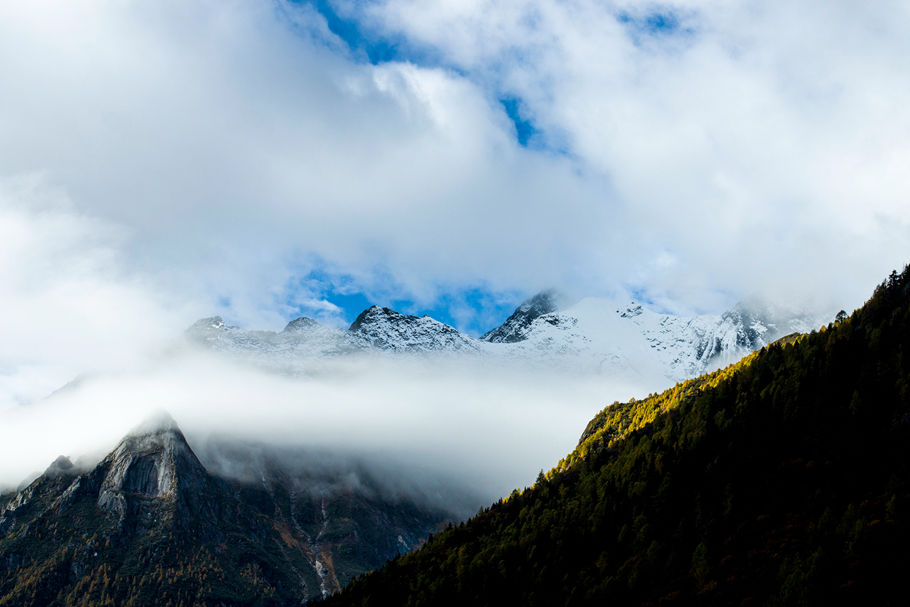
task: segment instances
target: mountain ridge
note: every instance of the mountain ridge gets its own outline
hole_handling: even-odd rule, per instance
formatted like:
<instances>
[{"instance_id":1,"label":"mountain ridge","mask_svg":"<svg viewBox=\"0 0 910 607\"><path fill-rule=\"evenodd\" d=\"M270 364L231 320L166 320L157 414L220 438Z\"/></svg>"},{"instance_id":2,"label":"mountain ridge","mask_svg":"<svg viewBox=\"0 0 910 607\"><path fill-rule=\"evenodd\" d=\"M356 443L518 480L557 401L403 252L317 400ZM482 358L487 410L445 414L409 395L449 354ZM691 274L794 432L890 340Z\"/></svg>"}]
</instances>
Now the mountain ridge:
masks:
<instances>
[{"instance_id":1,"label":"mountain ridge","mask_svg":"<svg viewBox=\"0 0 910 607\"><path fill-rule=\"evenodd\" d=\"M250 331L227 325L220 317L203 318L186 331L191 341L214 350L250 359L257 364L294 373L307 371L314 360L368 353L477 356L485 360L523 360L535 365L617 375L639 375L679 381L727 364L787 333L815 329L817 320L805 315L794 315L742 303L723 314L685 317L656 312L637 302L618 306L613 300L586 298L563 307L557 292L548 289L526 300L498 327L476 339L425 315L420 317L401 314L389 308L372 306L364 310L347 330L325 327L305 316L291 321L282 332Z\"/></svg>"}]
</instances>

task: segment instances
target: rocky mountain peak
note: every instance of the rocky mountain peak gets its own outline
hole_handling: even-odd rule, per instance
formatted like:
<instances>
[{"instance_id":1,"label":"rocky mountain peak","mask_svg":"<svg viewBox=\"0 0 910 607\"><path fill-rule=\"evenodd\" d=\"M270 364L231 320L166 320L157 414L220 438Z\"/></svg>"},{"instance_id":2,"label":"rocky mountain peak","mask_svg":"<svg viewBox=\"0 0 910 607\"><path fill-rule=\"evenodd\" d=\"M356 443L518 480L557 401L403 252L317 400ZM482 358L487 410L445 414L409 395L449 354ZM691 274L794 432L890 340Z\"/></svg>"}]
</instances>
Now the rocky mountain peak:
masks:
<instances>
[{"instance_id":1,"label":"rocky mountain peak","mask_svg":"<svg viewBox=\"0 0 910 607\"><path fill-rule=\"evenodd\" d=\"M532 322L541 316L557 311L559 307L557 302L559 295L553 288L540 292L523 302L502 325L483 335L481 339L493 343L511 343L522 341L527 338L527 332Z\"/></svg>"},{"instance_id":2,"label":"rocky mountain peak","mask_svg":"<svg viewBox=\"0 0 910 607\"><path fill-rule=\"evenodd\" d=\"M455 329L428 316L419 317L402 314L388 308L374 305L361 313L350 327L349 332L365 347L391 351L406 351L419 352L476 349L472 340Z\"/></svg>"},{"instance_id":3,"label":"rocky mountain peak","mask_svg":"<svg viewBox=\"0 0 910 607\"><path fill-rule=\"evenodd\" d=\"M97 504L103 509L123 516L128 496L147 498L174 498L180 488L191 489L202 481L205 475L205 470L173 419L165 413L160 413L143 423L122 440L113 451L98 466L105 471Z\"/></svg>"},{"instance_id":4,"label":"rocky mountain peak","mask_svg":"<svg viewBox=\"0 0 910 607\"><path fill-rule=\"evenodd\" d=\"M384 320L398 321L409 318L387 307L381 307L376 304L362 311L348 329L355 333L361 331L364 326Z\"/></svg>"}]
</instances>

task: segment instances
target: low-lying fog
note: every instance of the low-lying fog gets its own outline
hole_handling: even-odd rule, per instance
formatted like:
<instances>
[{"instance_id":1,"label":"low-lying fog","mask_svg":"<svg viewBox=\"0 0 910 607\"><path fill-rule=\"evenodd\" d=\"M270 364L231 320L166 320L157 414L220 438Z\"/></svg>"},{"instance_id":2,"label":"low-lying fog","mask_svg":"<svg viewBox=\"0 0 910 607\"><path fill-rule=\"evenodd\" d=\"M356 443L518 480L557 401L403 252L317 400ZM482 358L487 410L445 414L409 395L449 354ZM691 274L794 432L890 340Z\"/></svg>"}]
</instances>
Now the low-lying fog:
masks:
<instances>
[{"instance_id":1,"label":"low-lying fog","mask_svg":"<svg viewBox=\"0 0 910 607\"><path fill-rule=\"evenodd\" d=\"M0 487L10 489L43 470L61 453L90 464L104 456L126 433L159 410L168 411L211 469L230 474L230 468L219 464L204 447L212 436L227 436L246 441L321 453L323 458L357 456L385 476L390 487L440 483L476 495L475 508L532 483L539 470L551 468L574 447L589 418L608 403L646 394L648 388L601 377L456 358L373 357L322 362L319 373L308 377L292 377L259 370L220 355L181 347L136 370L80 379L42 401L0 413Z\"/></svg>"}]
</instances>

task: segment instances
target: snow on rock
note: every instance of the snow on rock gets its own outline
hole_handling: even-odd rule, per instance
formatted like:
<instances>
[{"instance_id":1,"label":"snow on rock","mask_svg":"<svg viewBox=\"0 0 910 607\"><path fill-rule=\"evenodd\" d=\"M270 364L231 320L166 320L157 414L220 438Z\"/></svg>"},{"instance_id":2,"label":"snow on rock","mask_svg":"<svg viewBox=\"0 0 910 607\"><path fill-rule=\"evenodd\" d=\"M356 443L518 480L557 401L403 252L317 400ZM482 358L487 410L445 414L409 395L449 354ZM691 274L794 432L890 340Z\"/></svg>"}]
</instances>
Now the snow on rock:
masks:
<instances>
[{"instance_id":1,"label":"snow on rock","mask_svg":"<svg viewBox=\"0 0 910 607\"><path fill-rule=\"evenodd\" d=\"M388 308L373 306L361 313L348 330L326 327L305 316L292 321L280 332L251 331L227 325L220 317L203 318L186 331L190 339L211 349L245 357L270 368L293 373L304 372L327 358L359 353L463 354L622 377L629 379L662 377L676 382L723 366L789 333L809 331L820 323L807 315L783 311L756 300L743 302L721 315L676 316L655 311L639 302L621 304L606 298L586 298L566 307L560 306L558 293L547 290L527 300L499 327L476 339L432 318L404 315Z\"/></svg>"},{"instance_id":2,"label":"snow on rock","mask_svg":"<svg viewBox=\"0 0 910 607\"><path fill-rule=\"evenodd\" d=\"M584 365L590 370L615 373L624 371L633 375L651 376L657 372L674 381L686 379L731 363L789 333L810 331L815 324L806 316L792 315L753 303L740 304L722 315L702 315L686 317L656 312L636 302L620 306L608 299L586 298L568 308L539 316L524 330L523 340L510 345L524 354L545 353L556 358L568 358L576 365Z\"/></svg>"},{"instance_id":3,"label":"snow on rock","mask_svg":"<svg viewBox=\"0 0 910 607\"><path fill-rule=\"evenodd\" d=\"M387 308L372 306L360 314L348 330L366 348L403 352L416 352L478 350L477 341L452 327L426 316L419 317L404 315Z\"/></svg>"},{"instance_id":4,"label":"snow on rock","mask_svg":"<svg viewBox=\"0 0 910 607\"><path fill-rule=\"evenodd\" d=\"M533 321L542 315L554 312L558 309L557 294L554 290L547 290L536 295L521 304L509 318L500 326L485 334L481 339L493 343L513 343L526 339L528 330Z\"/></svg>"}]
</instances>

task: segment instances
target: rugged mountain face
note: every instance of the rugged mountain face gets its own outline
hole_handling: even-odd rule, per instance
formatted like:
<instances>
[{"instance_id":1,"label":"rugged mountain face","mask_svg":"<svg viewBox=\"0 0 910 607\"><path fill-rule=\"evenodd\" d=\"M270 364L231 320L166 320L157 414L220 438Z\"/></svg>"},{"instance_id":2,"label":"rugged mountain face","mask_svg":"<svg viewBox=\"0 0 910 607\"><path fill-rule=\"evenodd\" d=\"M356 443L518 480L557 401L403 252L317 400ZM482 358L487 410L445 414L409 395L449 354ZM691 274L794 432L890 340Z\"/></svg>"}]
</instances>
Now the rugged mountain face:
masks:
<instances>
[{"instance_id":1,"label":"rugged mountain face","mask_svg":"<svg viewBox=\"0 0 910 607\"><path fill-rule=\"evenodd\" d=\"M427 316L420 317L403 315L388 308L372 306L360 314L349 329L349 333L366 348L403 352L477 351L475 340L462 334L451 326L439 322Z\"/></svg>"},{"instance_id":2,"label":"rugged mountain face","mask_svg":"<svg viewBox=\"0 0 910 607\"><path fill-rule=\"evenodd\" d=\"M465 523L433 537L425 546L358 580L324 602L328 605L557 605L900 605L906 603L905 572L910 556L910 267L901 275L892 274L861 310L817 333L784 338L728 368L682 383L664 393L607 407L590 421L574 451L524 492L517 491Z\"/></svg>"},{"instance_id":3,"label":"rugged mountain face","mask_svg":"<svg viewBox=\"0 0 910 607\"><path fill-rule=\"evenodd\" d=\"M254 458L245 446L217 447L217 469L242 468L251 474L226 478L208 472L171 419L165 417L130 434L93 469L80 471L66 458L57 459L42 476L14 495L0 496L0 605L66 605L87 602L94 605L292 605L337 590L350 579L415 546L453 516L443 508L422 506L410 498L388 494L363 469L314 466L312 471L258 451Z\"/></svg>"},{"instance_id":4,"label":"rugged mountain face","mask_svg":"<svg viewBox=\"0 0 910 607\"><path fill-rule=\"evenodd\" d=\"M607 374L632 379L639 377L678 381L724 366L792 331L808 331L822 323L806 315L779 312L757 302L742 303L724 314L685 317L659 313L635 302L622 306L609 299L587 298L565 308L558 307L559 295L547 290L525 301L503 324L477 340L431 318L410 316L376 306L363 311L347 331L325 327L308 318L296 319L281 332L249 331L227 325L218 317L200 320L187 331L191 339L208 347L242 357L272 369L302 374L328 358L364 352L407 353L454 353L479 356L487 360L521 361L533 365Z\"/></svg>"},{"instance_id":5,"label":"rugged mountain face","mask_svg":"<svg viewBox=\"0 0 910 607\"><path fill-rule=\"evenodd\" d=\"M527 333L533 321L542 315L554 312L558 309L556 291L548 290L539 293L522 303L502 325L490 331L481 337L482 340L492 343L509 343L521 341L527 338Z\"/></svg>"}]
</instances>

